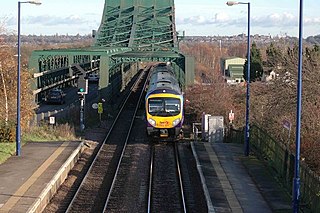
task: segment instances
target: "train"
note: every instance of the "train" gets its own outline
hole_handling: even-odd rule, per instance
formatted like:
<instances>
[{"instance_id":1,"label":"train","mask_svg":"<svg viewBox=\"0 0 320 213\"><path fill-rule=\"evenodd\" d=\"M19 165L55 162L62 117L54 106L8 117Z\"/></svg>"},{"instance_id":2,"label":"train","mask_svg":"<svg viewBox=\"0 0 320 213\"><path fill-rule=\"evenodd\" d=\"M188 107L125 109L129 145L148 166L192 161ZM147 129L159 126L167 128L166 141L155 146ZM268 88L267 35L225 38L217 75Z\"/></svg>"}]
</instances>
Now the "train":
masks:
<instances>
[{"instance_id":1,"label":"train","mask_svg":"<svg viewBox=\"0 0 320 213\"><path fill-rule=\"evenodd\" d=\"M182 128L184 117L183 104L184 102L182 90L176 77L172 67L169 63L160 63L151 67L150 74L149 83L145 99L146 116L147 124L147 133L149 137L156 138L162 138L166 139L168 138L177 139L183 135Z\"/></svg>"}]
</instances>

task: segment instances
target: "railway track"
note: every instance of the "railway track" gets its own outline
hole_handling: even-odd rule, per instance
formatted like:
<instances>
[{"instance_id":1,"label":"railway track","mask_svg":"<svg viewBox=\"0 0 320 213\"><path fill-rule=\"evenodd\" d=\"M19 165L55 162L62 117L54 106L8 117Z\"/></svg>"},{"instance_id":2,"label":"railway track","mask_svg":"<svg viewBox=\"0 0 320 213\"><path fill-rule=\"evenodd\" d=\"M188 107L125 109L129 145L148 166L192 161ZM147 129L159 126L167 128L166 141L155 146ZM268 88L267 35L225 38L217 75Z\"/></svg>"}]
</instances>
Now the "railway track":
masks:
<instances>
[{"instance_id":1,"label":"railway track","mask_svg":"<svg viewBox=\"0 0 320 213\"><path fill-rule=\"evenodd\" d=\"M145 135L144 136L139 137L139 143L134 143L138 140L131 140L125 152L125 156L120 168L120 171L116 181L115 186L108 204L103 212L187 212L187 206L184 197L184 193L180 168L179 156L178 152L177 145L171 144L151 145L142 139Z\"/></svg>"},{"instance_id":2,"label":"railway track","mask_svg":"<svg viewBox=\"0 0 320 213\"><path fill-rule=\"evenodd\" d=\"M182 212L186 213L187 211L182 178L182 174L180 170L179 154L178 151L177 143L172 144L168 144L154 145L151 150L150 171L149 187L148 196L148 205L147 212Z\"/></svg>"},{"instance_id":3,"label":"railway track","mask_svg":"<svg viewBox=\"0 0 320 213\"><path fill-rule=\"evenodd\" d=\"M206 205L203 201L203 195L200 183L197 178L195 165L188 143L152 143L145 132L145 109L137 107L142 104L137 102L138 99L142 100L145 83L142 79L148 78L144 72L137 82L132 88L132 94L124 101L124 105L121 109L112 126L103 144L97 152L98 153L90 167L87 174L75 193L68 192L68 198L60 200L58 212L160 212L200 212L204 212ZM152 167L153 175L149 176L150 168L150 162L151 156L153 156ZM176 161L180 159L181 162Z\"/></svg>"},{"instance_id":4,"label":"railway track","mask_svg":"<svg viewBox=\"0 0 320 213\"><path fill-rule=\"evenodd\" d=\"M130 93L118 114L110 130L91 165L86 175L67 209L67 212L103 212L111 194L123 155L131 131L134 118L138 109L140 100L142 96L147 76L147 72L142 72L137 81L132 88Z\"/></svg>"}]
</instances>

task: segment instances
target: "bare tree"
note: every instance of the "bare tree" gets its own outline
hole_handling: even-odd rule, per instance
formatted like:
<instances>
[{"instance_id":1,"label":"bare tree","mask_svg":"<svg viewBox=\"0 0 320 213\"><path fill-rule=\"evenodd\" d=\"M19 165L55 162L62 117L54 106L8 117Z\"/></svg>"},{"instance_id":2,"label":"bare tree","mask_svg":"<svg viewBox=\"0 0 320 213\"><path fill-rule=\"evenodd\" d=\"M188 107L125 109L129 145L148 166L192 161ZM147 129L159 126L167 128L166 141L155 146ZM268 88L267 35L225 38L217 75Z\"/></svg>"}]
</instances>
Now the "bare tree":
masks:
<instances>
[{"instance_id":1,"label":"bare tree","mask_svg":"<svg viewBox=\"0 0 320 213\"><path fill-rule=\"evenodd\" d=\"M0 95L0 100L2 100L0 103L0 122L4 122L8 127L8 131L14 128L16 121L16 111L17 107L16 103L17 97L17 69L16 48L11 46L4 43L0 40L0 74L1 78ZM27 68L27 58L23 56L21 66L21 125L22 129L26 129L29 125L29 121L34 114L35 105L30 83L31 76Z\"/></svg>"},{"instance_id":2,"label":"bare tree","mask_svg":"<svg viewBox=\"0 0 320 213\"><path fill-rule=\"evenodd\" d=\"M186 97L188 101L186 105L186 111L193 113L193 118L199 121L203 112L213 115L220 115L224 116L226 124L228 123L228 113L232 110L236 115L235 126L241 127L243 126L244 118L245 89L242 87L231 87L227 85L222 77L222 72L220 66L221 59L229 56L227 48L221 48L217 44L207 43L190 43L181 45L182 52L194 56L196 63L196 78L197 84L194 85L186 90ZM204 78L209 82L203 82Z\"/></svg>"},{"instance_id":3,"label":"bare tree","mask_svg":"<svg viewBox=\"0 0 320 213\"><path fill-rule=\"evenodd\" d=\"M4 100L5 104L5 125L9 124L8 123L9 116L8 101L7 91L6 84L3 71L2 69L2 65L0 62L0 73L2 81L3 87Z\"/></svg>"},{"instance_id":4,"label":"bare tree","mask_svg":"<svg viewBox=\"0 0 320 213\"><path fill-rule=\"evenodd\" d=\"M297 46L293 46L284 51L280 49L273 50L272 58L268 58L270 68L276 71L277 75L276 79L269 84L259 83L253 83L252 86L251 104L252 108L252 121L262 126L274 137L279 141L287 144L288 140L288 134L283 127L283 121L286 120L290 121L292 125L292 132L294 133L296 121L297 85L298 55ZM319 157L320 145L319 141L320 135L320 125L319 121L320 117L320 93L319 89L320 83L320 77L319 73L320 63L320 50L315 46L314 48L307 48L304 50L303 65L303 86L302 101L301 152L306 161L316 172L320 173L320 162ZM295 148L295 134L292 134L290 146L293 151Z\"/></svg>"}]
</instances>

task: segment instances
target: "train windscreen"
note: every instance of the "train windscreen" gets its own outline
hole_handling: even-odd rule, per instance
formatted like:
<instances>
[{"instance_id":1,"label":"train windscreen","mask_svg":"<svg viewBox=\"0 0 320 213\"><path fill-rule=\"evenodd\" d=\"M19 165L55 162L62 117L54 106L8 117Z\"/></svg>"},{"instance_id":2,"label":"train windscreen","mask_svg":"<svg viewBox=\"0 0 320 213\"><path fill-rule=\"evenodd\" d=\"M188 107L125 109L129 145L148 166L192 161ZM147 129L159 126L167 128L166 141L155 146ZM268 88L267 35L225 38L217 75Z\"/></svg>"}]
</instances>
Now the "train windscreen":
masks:
<instances>
[{"instance_id":1,"label":"train windscreen","mask_svg":"<svg viewBox=\"0 0 320 213\"><path fill-rule=\"evenodd\" d=\"M170 116L175 116L179 114L181 110L181 107L180 100L176 98L150 98L148 102L148 108L149 114L151 114L153 116L161 116L165 117Z\"/></svg>"}]
</instances>

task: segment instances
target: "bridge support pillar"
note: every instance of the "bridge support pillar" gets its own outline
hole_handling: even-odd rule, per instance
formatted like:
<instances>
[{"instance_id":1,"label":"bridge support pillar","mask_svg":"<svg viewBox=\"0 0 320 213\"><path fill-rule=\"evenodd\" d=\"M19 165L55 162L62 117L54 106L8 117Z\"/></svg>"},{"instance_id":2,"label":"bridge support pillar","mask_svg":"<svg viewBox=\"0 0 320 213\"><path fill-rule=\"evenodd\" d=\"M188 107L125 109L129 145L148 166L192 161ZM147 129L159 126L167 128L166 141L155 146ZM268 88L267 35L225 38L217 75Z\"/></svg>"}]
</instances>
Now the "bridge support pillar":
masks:
<instances>
[{"instance_id":1,"label":"bridge support pillar","mask_svg":"<svg viewBox=\"0 0 320 213\"><path fill-rule=\"evenodd\" d=\"M195 62L194 57L189 56L185 56L185 84L186 86L191 85L194 83L195 73L194 74L195 68Z\"/></svg>"},{"instance_id":2,"label":"bridge support pillar","mask_svg":"<svg viewBox=\"0 0 320 213\"><path fill-rule=\"evenodd\" d=\"M100 98L102 98L106 100L108 100L111 98L106 96L108 96L108 87L110 83L109 74L110 64L110 60L109 56L104 56L102 55L100 59L100 71L99 73L100 77L99 82L99 86Z\"/></svg>"},{"instance_id":3,"label":"bridge support pillar","mask_svg":"<svg viewBox=\"0 0 320 213\"><path fill-rule=\"evenodd\" d=\"M74 56L72 55L68 55L68 60L69 64L68 62L69 66L69 75L70 77L74 75L74 73L72 72L74 72L71 65L75 64L74 63ZM75 80L70 83L72 84L70 85L75 86L76 82Z\"/></svg>"}]
</instances>

